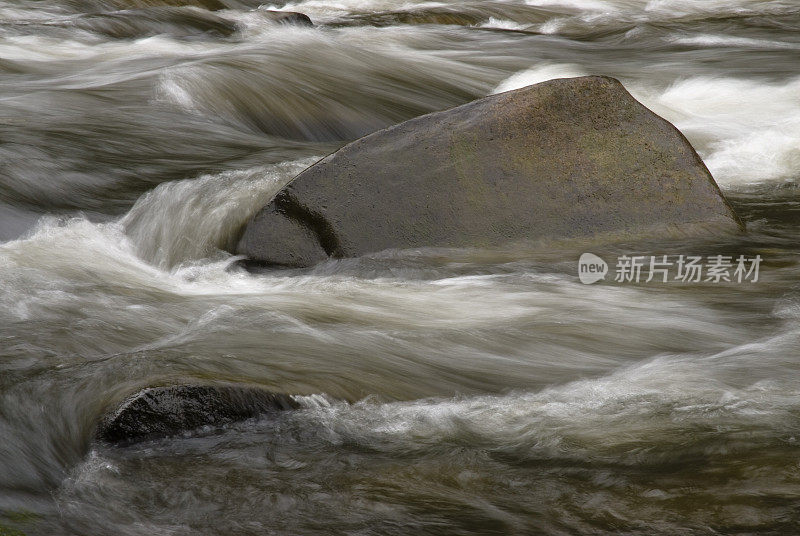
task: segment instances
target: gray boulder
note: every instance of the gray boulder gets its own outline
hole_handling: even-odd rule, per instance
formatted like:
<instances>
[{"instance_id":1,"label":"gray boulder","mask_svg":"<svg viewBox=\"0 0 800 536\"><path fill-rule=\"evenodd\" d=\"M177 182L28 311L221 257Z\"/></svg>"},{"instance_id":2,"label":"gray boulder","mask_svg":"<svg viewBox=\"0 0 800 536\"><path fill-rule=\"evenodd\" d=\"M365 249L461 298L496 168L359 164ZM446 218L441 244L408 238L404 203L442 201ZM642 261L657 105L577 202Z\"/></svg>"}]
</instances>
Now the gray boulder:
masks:
<instances>
[{"instance_id":1,"label":"gray boulder","mask_svg":"<svg viewBox=\"0 0 800 536\"><path fill-rule=\"evenodd\" d=\"M678 129L639 103L613 78L595 76L554 80L481 99L452 109L422 116L358 139L309 167L290 182L247 224L235 250L260 264L306 267L327 259L356 256L391 248L443 247L481 247L528 239L573 238L598 234L679 231L742 230L742 225L698 155Z\"/></svg>"},{"instance_id":2,"label":"gray boulder","mask_svg":"<svg viewBox=\"0 0 800 536\"><path fill-rule=\"evenodd\" d=\"M166 387L147 388L128 398L114 411L102 419L98 427L97 438L105 442L126 444L148 439L154 439L175 435L205 426L217 426L299 407L290 395L273 393L259 388L231 385L179 385Z\"/></svg>"}]
</instances>

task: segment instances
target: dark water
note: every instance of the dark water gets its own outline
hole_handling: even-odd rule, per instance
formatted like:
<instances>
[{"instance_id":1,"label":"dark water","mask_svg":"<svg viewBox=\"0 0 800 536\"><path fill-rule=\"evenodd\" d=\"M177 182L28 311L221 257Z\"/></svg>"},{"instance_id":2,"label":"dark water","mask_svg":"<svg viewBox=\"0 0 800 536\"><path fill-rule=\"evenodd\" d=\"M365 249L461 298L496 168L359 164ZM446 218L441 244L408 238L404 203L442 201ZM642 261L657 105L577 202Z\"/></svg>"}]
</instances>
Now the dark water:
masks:
<instances>
[{"instance_id":1,"label":"dark water","mask_svg":"<svg viewBox=\"0 0 800 536\"><path fill-rule=\"evenodd\" d=\"M318 26L307 28L275 25L252 1L82 0L0 0L0 245L0 534L86 535L281 534L796 534L800 525L800 355L800 8L795 1L701 0L575 0L400 2L377 0L309 0L275 7L304 11ZM751 230L747 236L501 247L496 249L386 252L303 270L250 275L230 267L236 259L226 253L243 222L299 170L352 138L411 117L545 79L591 73L615 75L644 103L673 122L689 137ZM93 427L106 410L140 387L182 381L242 381L297 395L304 409L277 418L122 449L92 445ZM589 286L578 282L576 258L588 250L612 262L618 255L760 255L763 259L757 283L601 283Z\"/></svg>"}]
</instances>

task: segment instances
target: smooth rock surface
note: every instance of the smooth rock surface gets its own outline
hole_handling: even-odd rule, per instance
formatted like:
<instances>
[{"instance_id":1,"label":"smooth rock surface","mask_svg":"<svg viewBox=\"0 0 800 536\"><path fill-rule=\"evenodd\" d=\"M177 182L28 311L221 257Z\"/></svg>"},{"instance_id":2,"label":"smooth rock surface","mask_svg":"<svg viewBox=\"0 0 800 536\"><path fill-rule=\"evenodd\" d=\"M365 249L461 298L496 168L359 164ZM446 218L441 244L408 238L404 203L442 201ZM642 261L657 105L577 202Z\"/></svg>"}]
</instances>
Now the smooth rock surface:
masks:
<instances>
[{"instance_id":1,"label":"smooth rock surface","mask_svg":"<svg viewBox=\"0 0 800 536\"><path fill-rule=\"evenodd\" d=\"M126 399L117 409L102 420L97 431L98 439L111 443L126 443L171 436L207 425L218 426L288 409L295 409L300 406L289 395L273 393L256 387L229 385L179 385L175 386L147 388Z\"/></svg>"},{"instance_id":2,"label":"smooth rock surface","mask_svg":"<svg viewBox=\"0 0 800 536\"><path fill-rule=\"evenodd\" d=\"M742 225L696 152L677 128L638 103L615 78L595 76L553 80L478 100L456 108L419 117L356 140L308 168L291 181L247 225L235 252L267 265L308 266L327 259L356 256L391 248L443 247L483 247L526 239L587 237L600 233L633 233L688 230L742 230Z\"/></svg>"}]
</instances>

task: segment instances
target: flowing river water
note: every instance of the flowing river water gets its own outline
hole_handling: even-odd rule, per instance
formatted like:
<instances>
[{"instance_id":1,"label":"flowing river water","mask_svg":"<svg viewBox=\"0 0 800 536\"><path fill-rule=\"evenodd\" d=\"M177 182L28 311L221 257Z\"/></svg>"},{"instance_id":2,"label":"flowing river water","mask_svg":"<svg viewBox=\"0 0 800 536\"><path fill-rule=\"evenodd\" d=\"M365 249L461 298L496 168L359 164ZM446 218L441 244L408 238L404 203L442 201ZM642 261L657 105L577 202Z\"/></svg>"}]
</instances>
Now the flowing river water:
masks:
<instances>
[{"instance_id":1,"label":"flowing river water","mask_svg":"<svg viewBox=\"0 0 800 536\"><path fill-rule=\"evenodd\" d=\"M58 535L311 534L797 534L800 523L800 8L795 0L484 0L466 1L310 0L262 5L244 0L0 0L0 534ZM489 249L389 251L300 270L242 271L229 252L244 222L297 172L351 139L409 118L538 81L584 73L617 76L640 101L682 129L750 229L747 235L505 246ZM150 385L216 381L249 383L298 396L302 410L121 449L91 441L99 418L131 393ZM758 282L614 282L614 262L619 255L761 255ZM612 263L607 280L590 286L578 281L577 258L588 250ZM271 23L266 8L302 11L314 21L314 28Z\"/></svg>"}]
</instances>

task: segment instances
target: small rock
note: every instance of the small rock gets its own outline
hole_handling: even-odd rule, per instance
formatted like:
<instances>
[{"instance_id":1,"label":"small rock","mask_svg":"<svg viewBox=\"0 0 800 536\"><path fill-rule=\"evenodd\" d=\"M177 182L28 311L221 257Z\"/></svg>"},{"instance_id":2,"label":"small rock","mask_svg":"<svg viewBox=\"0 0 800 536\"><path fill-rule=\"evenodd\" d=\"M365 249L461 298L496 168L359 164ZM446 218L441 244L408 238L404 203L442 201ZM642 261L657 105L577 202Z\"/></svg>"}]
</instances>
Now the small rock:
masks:
<instances>
[{"instance_id":1,"label":"small rock","mask_svg":"<svg viewBox=\"0 0 800 536\"><path fill-rule=\"evenodd\" d=\"M97 438L105 442L126 444L148 439L153 439L175 435L205 426L218 426L285 410L294 409L300 407L290 395L278 394L255 387L232 385L179 385L175 386L147 388L126 399L115 411L103 418L97 430Z\"/></svg>"},{"instance_id":2,"label":"small rock","mask_svg":"<svg viewBox=\"0 0 800 536\"><path fill-rule=\"evenodd\" d=\"M282 24L291 24L305 26L314 26L310 18L306 15L302 13L286 11L268 10L264 10L259 13L265 14L271 21Z\"/></svg>"}]
</instances>

